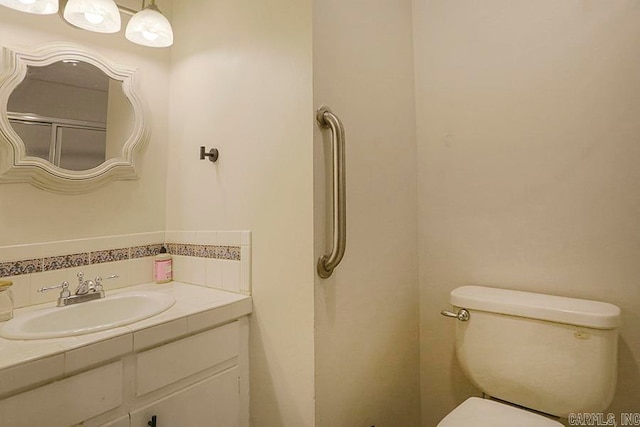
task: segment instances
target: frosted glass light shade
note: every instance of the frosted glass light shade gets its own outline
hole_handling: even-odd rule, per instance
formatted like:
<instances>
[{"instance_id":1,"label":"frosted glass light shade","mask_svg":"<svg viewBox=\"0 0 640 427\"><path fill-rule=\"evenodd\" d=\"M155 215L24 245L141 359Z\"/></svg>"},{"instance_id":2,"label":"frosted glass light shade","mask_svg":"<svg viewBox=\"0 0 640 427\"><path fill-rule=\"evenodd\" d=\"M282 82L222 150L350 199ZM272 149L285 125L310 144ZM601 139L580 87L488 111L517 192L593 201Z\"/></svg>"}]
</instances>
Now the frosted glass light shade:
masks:
<instances>
[{"instance_id":1,"label":"frosted glass light shade","mask_svg":"<svg viewBox=\"0 0 640 427\"><path fill-rule=\"evenodd\" d=\"M0 4L9 8L28 13L45 15L48 14L54 14L58 12L59 5L58 4L58 0L0 0Z\"/></svg>"},{"instance_id":2,"label":"frosted glass light shade","mask_svg":"<svg viewBox=\"0 0 640 427\"><path fill-rule=\"evenodd\" d=\"M152 6L135 14L130 20L126 28L125 37L130 41L137 44L153 47L167 47L173 45L173 31L168 19Z\"/></svg>"},{"instance_id":3,"label":"frosted glass light shade","mask_svg":"<svg viewBox=\"0 0 640 427\"><path fill-rule=\"evenodd\" d=\"M86 30L103 33L114 33L119 31L121 27L121 20L119 11L117 6L113 0L69 0L66 5L63 16L67 21L73 25Z\"/></svg>"}]
</instances>

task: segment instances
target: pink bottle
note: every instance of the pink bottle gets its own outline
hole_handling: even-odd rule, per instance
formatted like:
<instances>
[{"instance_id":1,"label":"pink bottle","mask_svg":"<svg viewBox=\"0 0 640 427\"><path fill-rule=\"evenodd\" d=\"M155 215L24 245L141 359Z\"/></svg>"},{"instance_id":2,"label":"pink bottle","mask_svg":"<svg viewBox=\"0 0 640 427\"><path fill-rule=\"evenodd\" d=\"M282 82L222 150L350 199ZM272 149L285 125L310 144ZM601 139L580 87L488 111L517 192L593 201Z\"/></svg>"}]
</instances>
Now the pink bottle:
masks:
<instances>
[{"instance_id":1,"label":"pink bottle","mask_svg":"<svg viewBox=\"0 0 640 427\"><path fill-rule=\"evenodd\" d=\"M153 269L153 278L156 283L166 283L172 281L172 257L167 251L164 245L160 250L159 254L155 256L154 260Z\"/></svg>"}]
</instances>

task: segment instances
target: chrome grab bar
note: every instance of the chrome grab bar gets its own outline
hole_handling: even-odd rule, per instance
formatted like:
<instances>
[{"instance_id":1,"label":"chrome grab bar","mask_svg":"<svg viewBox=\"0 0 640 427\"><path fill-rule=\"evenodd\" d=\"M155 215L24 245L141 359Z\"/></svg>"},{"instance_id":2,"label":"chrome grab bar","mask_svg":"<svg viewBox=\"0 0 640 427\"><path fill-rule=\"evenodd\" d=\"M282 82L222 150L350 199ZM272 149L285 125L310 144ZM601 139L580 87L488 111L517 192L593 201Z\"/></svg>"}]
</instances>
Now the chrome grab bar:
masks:
<instances>
[{"instance_id":1,"label":"chrome grab bar","mask_svg":"<svg viewBox=\"0 0 640 427\"><path fill-rule=\"evenodd\" d=\"M345 160L345 137L343 125L339 118L326 106L322 106L317 112L316 119L321 128L330 128L332 134L331 141L332 145L333 211L332 219L333 225L333 240L331 252L323 255L318 259L317 268L318 273L321 278L328 278L333 272L344 256L346 244L346 205Z\"/></svg>"}]
</instances>

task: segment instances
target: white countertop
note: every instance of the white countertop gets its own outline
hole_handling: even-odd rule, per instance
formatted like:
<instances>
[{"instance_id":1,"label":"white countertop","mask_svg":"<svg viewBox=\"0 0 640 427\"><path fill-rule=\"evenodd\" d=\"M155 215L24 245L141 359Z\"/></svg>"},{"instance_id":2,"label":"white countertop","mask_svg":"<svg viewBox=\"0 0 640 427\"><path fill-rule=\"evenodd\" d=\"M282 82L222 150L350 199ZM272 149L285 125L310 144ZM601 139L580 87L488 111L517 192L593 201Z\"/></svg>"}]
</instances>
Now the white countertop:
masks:
<instances>
[{"instance_id":1,"label":"white countertop","mask_svg":"<svg viewBox=\"0 0 640 427\"><path fill-rule=\"evenodd\" d=\"M164 312L138 322L104 331L64 338L33 340L18 340L0 339L0 395L50 379L53 379L101 362L101 357L106 360L128 352L137 351L231 321L251 313L252 309L252 301L250 296L199 286L175 282L163 284L151 283L107 291L107 295L131 291L155 291L169 293L175 298L175 304ZM55 302L14 310L14 317L19 317L23 313L54 306Z\"/></svg>"}]
</instances>

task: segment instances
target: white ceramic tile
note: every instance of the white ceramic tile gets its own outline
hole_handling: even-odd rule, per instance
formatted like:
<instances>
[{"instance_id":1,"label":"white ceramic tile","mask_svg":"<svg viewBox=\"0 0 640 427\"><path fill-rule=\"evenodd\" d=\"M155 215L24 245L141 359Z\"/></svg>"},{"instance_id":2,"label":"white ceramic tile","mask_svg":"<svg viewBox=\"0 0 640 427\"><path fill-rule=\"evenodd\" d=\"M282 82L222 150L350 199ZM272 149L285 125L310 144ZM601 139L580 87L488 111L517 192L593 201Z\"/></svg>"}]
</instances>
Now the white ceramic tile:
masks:
<instances>
[{"instance_id":1,"label":"white ceramic tile","mask_svg":"<svg viewBox=\"0 0 640 427\"><path fill-rule=\"evenodd\" d=\"M59 354L54 356L48 357L19 365L8 369L0 370L0 395L29 386L51 380L62 376L64 372L64 354Z\"/></svg>"},{"instance_id":2,"label":"white ceramic tile","mask_svg":"<svg viewBox=\"0 0 640 427\"><path fill-rule=\"evenodd\" d=\"M174 296L177 302L173 309L180 304L184 307L190 307L191 309L188 314L194 314L193 308L202 308L195 311L207 310L211 308L223 306L243 298L236 294L208 288L206 287L189 285L177 282L173 282L169 287L161 291L167 292ZM153 286L163 286L161 285L144 286L148 291Z\"/></svg>"},{"instance_id":3,"label":"white ceramic tile","mask_svg":"<svg viewBox=\"0 0 640 427\"><path fill-rule=\"evenodd\" d=\"M76 350L98 342L104 341L123 336L133 332L125 326L108 329L103 331L73 336L71 340L60 339L59 345L66 351Z\"/></svg>"},{"instance_id":4,"label":"white ceramic tile","mask_svg":"<svg viewBox=\"0 0 640 427\"><path fill-rule=\"evenodd\" d=\"M2 278L2 280L8 280L13 282L13 286L11 287L11 291L13 296L14 304L14 308L18 308L27 306L31 304L31 274L25 274L27 275L13 276Z\"/></svg>"},{"instance_id":5,"label":"white ceramic tile","mask_svg":"<svg viewBox=\"0 0 640 427\"><path fill-rule=\"evenodd\" d=\"M165 231L158 231L156 232L141 233L133 234L129 235L129 247L148 245L161 243L165 242Z\"/></svg>"},{"instance_id":6,"label":"white ceramic tile","mask_svg":"<svg viewBox=\"0 0 640 427\"><path fill-rule=\"evenodd\" d=\"M240 275L241 277L240 263L239 261L221 260L222 270L222 281L223 289L227 291L234 292L240 292Z\"/></svg>"},{"instance_id":7,"label":"white ceramic tile","mask_svg":"<svg viewBox=\"0 0 640 427\"><path fill-rule=\"evenodd\" d=\"M130 246L129 242L130 240L129 235L117 235L113 236L104 236L86 239L83 240L84 243L83 250L87 252L105 250L113 249L126 248Z\"/></svg>"},{"instance_id":8,"label":"white ceramic tile","mask_svg":"<svg viewBox=\"0 0 640 427\"><path fill-rule=\"evenodd\" d=\"M240 292L247 294L251 294L251 246L241 246L240 277Z\"/></svg>"},{"instance_id":9,"label":"white ceramic tile","mask_svg":"<svg viewBox=\"0 0 640 427\"><path fill-rule=\"evenodd\" d=\"M175 255L172 258L172 262L173 280L179 281L187 283L191 283L191 273L190 266L189 257L185 256Z\"/></svg>"},{"instance_id":10,"label":"white ceramic tile","mask_svg":"<svg viewBox=\"0 0 640 427\"><path fill-rule=\"evenodd\" d=\"M192 257L188 257L188 261L190 265L191 277L191 281L190 283L202 286L206 286L206 272L207 258Z\"/></svg>"},{"instance_id":11,"label":"white ceramic tile","mask_svg":"<svg viewBox=\"0 0 640 427\"><path fill-rule=\"evenodd\" d=\"M230 305L220 307L192 315L188 317L188 329L189 333L193 333L199 331L211 328L219 324L221 324L229 320L232 309Z\"/></svg>"},{"instance_id":12,"label":"white ceramic tile","mask_svg":"<svg viewBox=\"0 0 640 427\"><path fill-rule=\"evenodd\" d=\"M141 258L138 258L127 261L127 286L128 286L146 283L153 281L152 273L153 265L153 257L145 257Z\"/></svg>"},{"instance_id":13,"label":"white ceramic tile","mask_svg":"<svg viewBox=\"0 0 640 427\"><path fill-rule=\"evenodd\" d=\"M28 245L24 245L6 246L0 247L0 263L5 262L16 261L20 260L37 259L42 258L42 252L40 244L32 244Z\"/></svg>"},{"instance_id":14,"label":"white ceramic tile","mask_svg":"<svg viewBox=\"0 0 640 427\"><path fill-rule=\"evenodd\" d=\"M217 232L213 231L199 231L195 233L194 241L189 243L204 245L217 245L218 240L217 237Z\"/></svg>"},{"instance_id":15,"label":"white ceramic tile","mask_svg":"<svg viewBox=\"0 0 640 427\"><path fill-rule=\"evenodd\" d=\"M236 318L250 314L253 310L253 306L252 299L248 298L243 300L235 302L230 305L230 314L231 318Z\"/></svg>"},{"instance_id":16,"label":"white ceramic tile","mask_svg":"<svg viewBox=\"0 0 640 427\"><path fill-rule=\"evenodd\" d=\"M37 289L45 287L49 287L62 284L63 281L67 281L68 273L66 269L30 274L30 304L40 304L42 303L56 301L60 293L60 289L53 289L43 293L37 292ZM71 290L75 289L76 282L70 282L70 288Z\"/></svg>"},{"instance_id":17,"label":"white ceramic tile","mask_svg":"<svg viewBox=\"0 0 640 427\"><path fill-rule=\"evenodd\" d=\"M132 352L133 348L133 334L129 333L124 335L92 344L66 352L65 357L65 373L70 373L110 360L128 353Z\"/></svg>"},{"instance_id":18,"label":"white ceramic tile","mask_svg":"<svg viewBox=\"0 0 640 427\"><path fill-rule=\"evenodd\" d=\"M69 240L59 241L44 243L41 245L42 255L43 257L47 257L63 255L82 253L89 252L86 248L88 239L80 239L78 240Z\"/></svg>"},{"instance_id":19,"label":"white ceramic tile","mask_svg":"<svg viewBox=\"0 0 640 427\"><path fill-rule=\"evenodd\" d=\"M244 231L240 231L240 245L246 246L250 246L252 241L252 236L251 231L247 230L242 230Z\"/></svg>"},{"instance_id":20,"label":"white ceramic tile","mask_svg":"<svg viewBox=\"0 0 640 427\"><path fill-rule=\"evenodd\" d=\"M222 267L221 260L210 258L205 259L206 277L205 285L213 288L222 289Z\"/></svg>"},{"instance_id":21,"label":"white ceramic tile","mask_svg":"<svg viewBox=\"0 0 640 427\"><path fill-rule=\"evenodd\" d=\"M38 340L23 341L17 340L0 339L0 370L20 365L21 364L37 360L63 352L64 348L60 342L73 340L73 338L69 340L64 339Z\"/></svg>"},{"instance_id":22,"label":"white ceramic tile","mask_svg":"<svg viewBox=\"0 0 640 427\"><path fill-rule=\"evenodd\" d=\"M169 243L178 243L178 238L179 232L174 230L170 230L172 231L166 231L165 234L165 238L164 242Z\"/></svg>"},{"instance_id":23,"label":"white ceramic tile","mask_svg":"<svg viewBox=\"0 0 640 427\"><path fill-rule=\"evenodd\" d=\"M155 326L134 332L134 339L133 343L135 351L153 346L187 334L187 318L182 318L168 322Z\"/></svg>"},{"instance_id":24,"label":"white ceramic tile","mask_svg":"<svg viewBox=\"0 0 640 427\"><path fill-rule=\"evenodd\" d=\"M241 244L241 232L237 231L218 231L217 233L218 241L218 245L225 246L236 246Z\"/></svg>"},{"instance_id":25,"label":"white ceramic tile","mask_svg":"<svg viewBox=\"0 0 640 427\"><path fill-rule=\"evenodd\" d=\"M195 237L197 233L196 231L172 231L170 235L172 239L171 240L167 239L166 242L169 243L175 243L190 244L194 243ZM166 234L169 235L169 233Z\"/></svg>"}]
</instances>

